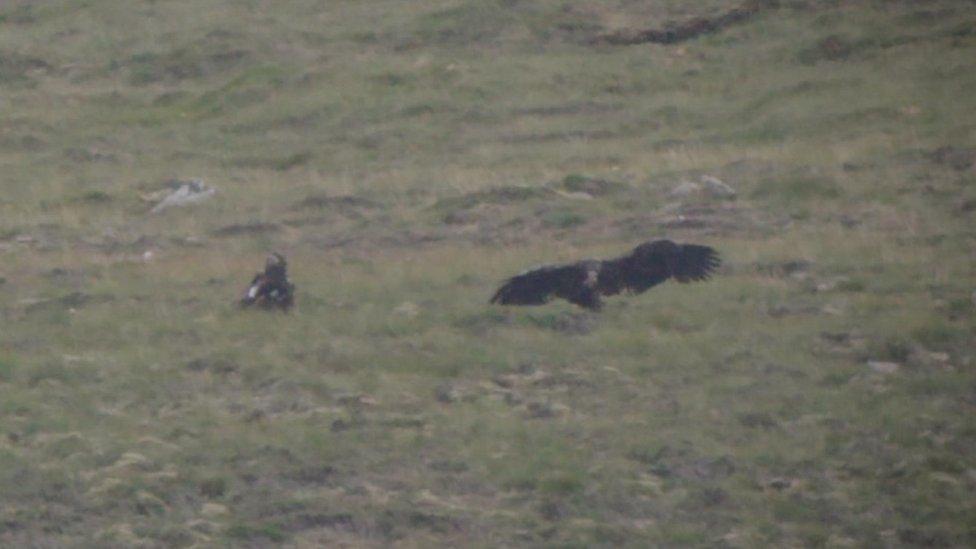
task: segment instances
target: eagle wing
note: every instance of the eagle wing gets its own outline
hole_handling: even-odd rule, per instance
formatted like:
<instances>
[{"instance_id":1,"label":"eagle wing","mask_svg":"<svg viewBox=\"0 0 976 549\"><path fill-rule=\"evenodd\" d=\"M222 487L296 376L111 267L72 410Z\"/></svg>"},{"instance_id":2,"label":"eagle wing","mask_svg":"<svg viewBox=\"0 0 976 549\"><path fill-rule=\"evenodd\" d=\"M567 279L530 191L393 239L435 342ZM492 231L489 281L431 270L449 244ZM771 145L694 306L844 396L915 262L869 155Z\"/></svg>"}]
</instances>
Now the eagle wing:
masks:
<instances>
[{"instance_id":1,"label":"eagle wing","mask_svg":"<svg viewBox=\"0 0 976 549\"><path fill-rule=\"evenodd\" d=\"M721 263L721 259L715 250L707 246L687 244L679 246L678 251L672 258L671 269L671 275L679 282L684 283L707 280Z\"/></svg>"},{"instance_id":2,"label":"eagle wing","mask_svg":"<svg viewBox=\"0 0 976 549\"><path fill-rule=\"evenodd\" d=\"M721 262L716 250L706 246L690 244L680 245L667 240L660 240L638 246L631 255L608 262L612 267L608 265L607 271L617 272L621 285L632 292L639 294L671 278L682 283L704 280L708 279Z\"/></svg>"},{"instance_id":3,"label":"eagle wing","mask_svg":"<svg viewBox=\"0 0 976 549\"><path fill-rule=\"evenodd\" d=\"M241 305L246 307L254 303L260 297L265 280L263 273L257 273L248 287L245 291L240 301Z\"/></svg>"},{"instance_id":4,"label":"eagle wing","mask_svg":"<svg viewBox=\"0 0 976 549\"><path fill-rule=\"evenodd\" d=\"M599 309L600 305L599 297L595 289L597 274L593 269L599 264L592 262L581 262L575 264L559 266L546 266L517 275L506 281L491 298L491 302L506 305L540 305L548 302L555 297L559 297L586 308Z\"/></svg>"}]
</instances>

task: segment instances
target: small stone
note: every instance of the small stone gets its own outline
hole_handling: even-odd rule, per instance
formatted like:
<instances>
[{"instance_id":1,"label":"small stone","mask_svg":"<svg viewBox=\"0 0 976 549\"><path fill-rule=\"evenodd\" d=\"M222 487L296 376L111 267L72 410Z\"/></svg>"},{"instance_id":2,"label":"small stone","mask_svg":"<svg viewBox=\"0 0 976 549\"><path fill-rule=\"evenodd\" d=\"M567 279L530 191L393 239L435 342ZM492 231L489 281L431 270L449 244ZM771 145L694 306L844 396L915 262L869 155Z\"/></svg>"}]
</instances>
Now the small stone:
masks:
<instances>
[{"instance_id":1,"label":"small stone","mask_svg":"<svg viewBox=\"0 0 976 549\"><path fill-rule=\"evenodd\" d=\"M893 362L881 361L875 361L871 360L873 361L868 361L868 365L873 371L884 374L891 374L895 373L899 370L900 366L899 364Z\"/></svg>"},{"instance_id":2,"label":"small stone","mask_svg":"<svg viewBox=\"0 0 976 549\"><path fill-rule=\"evenodd\" d=\"M394 313L410 319L417 317L420 312L420 308L417 304L410 301L405 301L395 308L393 310Z\"/></svg>"},{"instance_id":3,"label":"small stone","mask_svg":"<svg viewBox=\"0 0 976 549\"><path fill-rule=\"evenodd\" d=\"M113 470L149 470L152 466L152 462L144 455L134 452L126 452L112 465L109 467Z\"/></svg>"},{"instance_id":4,"label":"small stone","mask_svg":"<svg viewBox=\"0 0 976 549\"><path fill-rule=\"evenodd\" d=\"M702 191L702 186L697 183L689 181L685 181L676 186L670 191L670 195L673 197L683 198L697 194Z\"/></svg>"},{"instance_id":5,"label":"small stone","mask_svg":"<svg viewBox=\"0 0 976 549\"><path fill-rule=\"evenodd\" d=\"M827 304L822 308L822 312L829 315L836 316L842 316L845 312L844 308L840 306L832 304Z\"/></svg>"},{"instance_id":6,"label":"small stone","mask_svg":"<svg viewBox=\"0 0 976 549\"><path fill-rule=\"evenodd\" d=\"M837 289L841 285L847 282L849 282L849 278L844 276L839 276L820 282L816 284L815 289L818 292L828 292Z\"/></svg>"},{"instance_id":7,"label":"small stone","mask_svg":"<svg viewBox=\"0 0 976 549\"><path fill-rule=\"evenodd\" d=\"M118 543L120 546L135 547L143 547L148 545L145 540L136 535L131 525L127 523L119 523L100 531L98 537Z\"/></svg>"},{"instance_id":8,"label":"small stone","mask_svg":"<svg viewBox=\"0 0 976 549\"><path fill-rule=\"evenodd\" d=\"M217 524L211 521L203 519L192 519L185 524L189 529L207 534L212 534L216 532L218 528Z\"/></svg>"},{"instance_id":9,"label":"small stone","mask_svg":"<svg viewBox=\"0 0 976 549\"><path fill-rule=\"evenodd\" d=\"M158 213L170 207L187 205L203 201L210 198L216 193L215 189L206 185L199 178L185 182L179 182L179 187L174 191L170 193L163 198L152 208L151 213Z\"/></svg>"},{"instance_id":10,"label":"small stone","mask_svg":"<svg viewBox=\"0 0 976 549\"><path fill-rule=\"evenodd\" d=\"M558 190L559 189L555 190L556 194L565 198L576 200L584 200L588 201L594 199L593 195L586 192L580 191L576 191L574 192Z\"/></svg>"},{"instance_id":11,"label":"small stone","mask_svg":"<svg viewBox=\"0 0 976 549\"><path fill-rule=\"evenodd\" d=\"M730 186L716 177L708 175L701 176L701 183L707 193L712 197L726 199L732 199L736 197L736 191Z\"/></svg>"},{"instance_id":12,"label":"small stone","mask_svg":"<svg viewBox=\"0 0 976 549\"><path fill-rule=\"evenodd\" d=\"M340 404L348 406L374 406L379 403L374 397L364 394L356 394L352 395L348 394L339 396L337 400Z\"/></svg>"},{"instance_id":13,"label":"small stone","mask_svg":"<svg viewBox=\"0 0 976 549\"><path fill-rule=\"evenodd\" d=\"M566 414L570 409L566 406L560 403L540 402L531 402L527 404L527 408L529 417L539 419L545 419L552 418Z\"/></svg>"},{"instance_id":14,"label":"small stone","mask_svg":"<svg viewBox=\"0 0 976 549\"><path fill-rule=\"evenodd\" d=\"M767 482L767 486L776 490L784 490L793 487L793 481L789 479L783 478L773 478Z\"/></svg>"},{"instance_id":15,"label":"small stone","mask_svg":"<svg viewBox=\"0 0 976 549\"><path fill-rule=\"evenodd\" d=\"M458 391L450 384L442 384L435 388L435 397L437 401L445 404L449 404L457 401L459 396Z\"/></svg>"},{"instance_id":16,"label":"small stone","mask_svg":"<svg viewBox=\"0 0 976 549\"><path fill-rule=\"evenodd\" d=\"M140 490L135 494L136 503L136 507L139 512L146 515L153 514L163 514L167 510L167 506L163 500L149 492L144 490Z\"/></svg>"},{"instance_id":17,"label":"small stone","mask_svg":"<svg viewBox=\"0 0 976 549\"><path fill-rule=\"evenodd\" d=\"M200 514L207 518L216 518L225 516L229 514L228 508L222 504L210 502L202 504Z\"/></svg>"}]
</instances>

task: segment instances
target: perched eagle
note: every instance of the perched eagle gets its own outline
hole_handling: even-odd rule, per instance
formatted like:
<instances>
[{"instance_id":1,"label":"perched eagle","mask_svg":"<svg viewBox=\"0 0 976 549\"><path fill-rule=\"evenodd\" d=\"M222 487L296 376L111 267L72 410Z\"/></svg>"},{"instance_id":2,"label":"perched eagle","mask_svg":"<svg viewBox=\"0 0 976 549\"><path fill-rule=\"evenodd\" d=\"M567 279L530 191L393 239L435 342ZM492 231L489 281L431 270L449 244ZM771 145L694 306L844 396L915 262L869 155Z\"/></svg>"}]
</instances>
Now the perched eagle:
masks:
<instances>
[{"instance_id":1,"label":"perched eagle","mask_svg":"<svg viewBox=\"0 0 976 549\"><path fill-rule=\"evenodd\" d=\"M240 302L241 306L246 307L253 305L266 309L280 308L286 312L293 304L295 286L287 279L287 264L283 256L277 253L272 253L267 259L264 272L256 274Z\"/></svg>"},{"instance_id":2,"label":"perched eagle","mask_svg":"<svg viewBox=\"0 0 976 549\"><path fill-rule=\"evenodd\" d=\"M710 247L691 244L677 244L669 240L657 240L640 244L628 255L608 260L586 260L566 265L546 266L520 274L509 279L492 297L491 302L506 305L541 305L557 297L591 310L599 310L602 305L600 296L615 295L624 291L639 294L670 278L682 283L707 279L720 263L718 253Z\"/></svg>"}]
</instances>

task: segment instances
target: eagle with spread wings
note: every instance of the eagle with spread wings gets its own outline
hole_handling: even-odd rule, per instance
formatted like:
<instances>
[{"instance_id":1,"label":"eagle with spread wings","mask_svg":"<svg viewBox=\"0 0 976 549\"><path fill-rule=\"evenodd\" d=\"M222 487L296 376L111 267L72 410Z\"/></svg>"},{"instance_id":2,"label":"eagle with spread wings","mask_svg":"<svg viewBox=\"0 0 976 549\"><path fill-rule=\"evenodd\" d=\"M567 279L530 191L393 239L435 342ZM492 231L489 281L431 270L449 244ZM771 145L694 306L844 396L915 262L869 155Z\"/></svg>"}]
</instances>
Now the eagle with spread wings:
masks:
<instances>
[{"instance_id":1,"label":"eagle with spread wings","mask_svg":"<svg viewBox=\"0 0 976 549\"><path fill-rule=\"evenodd\" d=\"M678 244L668 240L656 240L640 244L629 255L607 260L586 260L564 265L545 266L516 275L505 282L492 297L491 302L504 305L542 305L556 298L561 298L584 308L596 311L602 307L601 296L610 296L625 292L639 294L671 278L683 283L708 279L720 263L719 255L712 247L692 244Z\"/></svg>"},{"instance_id":2,"label":"eagle with spread wings","mask_svg":"<svg viewBox=\"0 0 976 549\"><path fill-rule=\"evenodd\" d=\"M265 309L272 309L276 308L286 311L293 305L295 286L289 280L287 276L287 263L283 256L277 253L272 253L267 258L264 272L260 272L255 275L240 301L240 305L245 308L253 305Z\"/></svg>"}]
</instances>

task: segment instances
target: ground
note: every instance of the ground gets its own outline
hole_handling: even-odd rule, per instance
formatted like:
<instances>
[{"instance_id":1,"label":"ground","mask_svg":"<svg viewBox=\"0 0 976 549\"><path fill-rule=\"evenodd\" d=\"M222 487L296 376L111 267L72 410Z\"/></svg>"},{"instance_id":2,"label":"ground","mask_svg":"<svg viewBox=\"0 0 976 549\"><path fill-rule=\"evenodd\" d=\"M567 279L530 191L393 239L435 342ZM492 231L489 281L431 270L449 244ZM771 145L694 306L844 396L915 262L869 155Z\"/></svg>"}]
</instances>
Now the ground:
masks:
<instances>
[{"instance_id":1,"label":"ground","mask_svg":"<svg viewBox=\"0 0 976 549\"><path fill-rule=\"evenodd\" d=\"M478 546L970 547L976 544L976 223L976 4L959 0L762 1L752 15L674 43L611 44L606 38L718 19L737 3L621 0L211 1L12 0L0 8L0 545L49 547ZM690 285L666 284L638 297L613 297L598 315L559 302L543 308L503 308L486 303L501 280L535 264L619 255L642 241L662 237L714 246L725 262L712 282ZM298 296L290 314L240 310L234 303L272 249L287 255ZM199 203L151 211L178 182L199 179L217 192ZM735 190L716 193L713 177Z\"/></svg>"}]
</instances>

